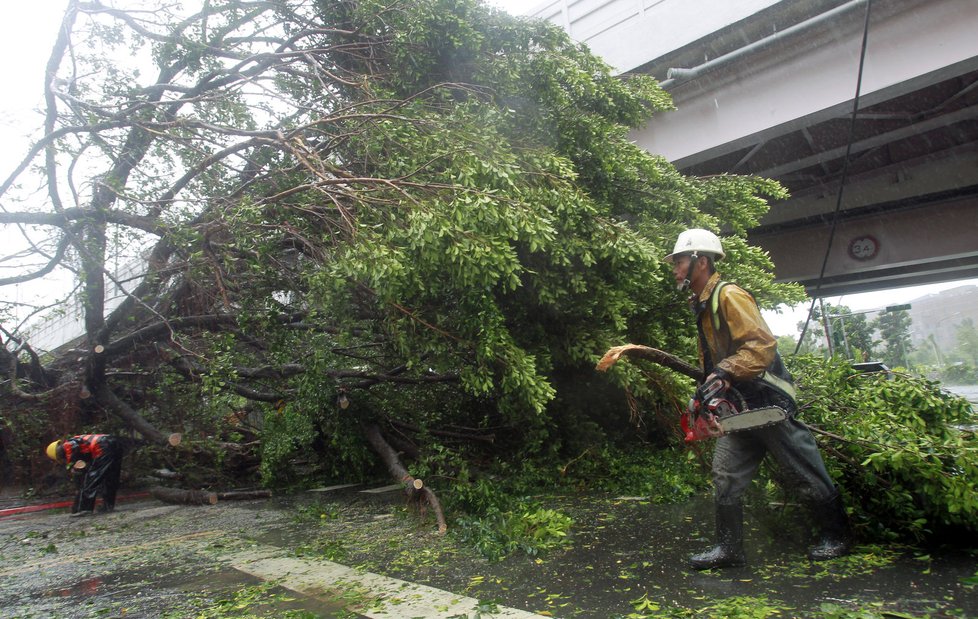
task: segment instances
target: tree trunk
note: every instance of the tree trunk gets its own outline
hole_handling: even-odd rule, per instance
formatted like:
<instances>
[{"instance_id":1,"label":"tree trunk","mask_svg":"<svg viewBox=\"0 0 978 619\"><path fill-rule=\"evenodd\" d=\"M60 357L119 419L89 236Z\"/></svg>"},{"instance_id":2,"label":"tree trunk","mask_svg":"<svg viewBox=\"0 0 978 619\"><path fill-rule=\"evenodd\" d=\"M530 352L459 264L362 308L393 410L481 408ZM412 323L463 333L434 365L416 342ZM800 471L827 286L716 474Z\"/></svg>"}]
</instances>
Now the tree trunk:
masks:
<instances>
[{"instance_id":1,"label":"tree trunk","mask_svg":"<svg viewBox=\"0 0 978 619\"><path fill-rule=\"evenodd\" d=\"M107 385L103 383L96 395L99 402L114 414L125 421L138 431L149 441L156 444L168 444L172 446L178 446L182 437L178 434L165 434L146 421L143 417L115 395Z\"/></svg>"},{"instance_id":2,"label":"tree trunk","mask_svg":"<svg viewBox=\"0 0 978 619\"><path fill-rule=\"evenodd\" d=\"M217 492L217 499L222 501L229 500L247 500L271 498L272 494L272 490L240 490L236 491Z\"/></svg>"},{"instance_id":3,"label":"tree trunk","mask_svg":"<svg viewBox=\"0 0 978 619\"><path fill-rule=\"evenodd\" d=\"M423 501L429 505L433 511L438 525L438 532L443 535L448 529L440 503L435 494L419 480L410 475L400 460L397 454L384 438L379 427L375 424L371 424L365 430L368 441L387 466L389 471L399 483L404 484L407 497L411 500Z\"/></svg>"},{"instance_id":4,"label":"tree trunk","mask_svg":"<svg viewBox=\"0 0 978 619\"><path fill-rule=\"evenodd\" d=\"M218 494L213 492L160 487L152 487L149 491L152 496L165 503L193 505L203 505L208 504L213 505L218 502Z\"/></svg>"}]
</instances>

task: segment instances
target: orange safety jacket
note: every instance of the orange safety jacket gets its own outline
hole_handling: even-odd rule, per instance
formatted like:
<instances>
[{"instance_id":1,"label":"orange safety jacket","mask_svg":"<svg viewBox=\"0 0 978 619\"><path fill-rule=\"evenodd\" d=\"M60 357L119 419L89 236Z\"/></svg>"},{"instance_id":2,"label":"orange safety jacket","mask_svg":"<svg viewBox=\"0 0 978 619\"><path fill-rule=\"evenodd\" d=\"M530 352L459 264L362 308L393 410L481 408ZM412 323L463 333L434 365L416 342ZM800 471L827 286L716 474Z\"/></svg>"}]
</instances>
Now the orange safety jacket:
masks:
<instances>
[{"instance_id":1,"label":"orange safety jacket","mask_svg":"<svg viewBox=\"0 0 978 619\"><path fill-rule=\"evenodd\" d=\"M102 434L89 434L85 435L78 435L67 439L61 444L64 452L65 461L69 467L79 460L83 460L89 463L105 454L105 449L101 444L101 440L109 436Z\"/></svg>"}]
</instances>

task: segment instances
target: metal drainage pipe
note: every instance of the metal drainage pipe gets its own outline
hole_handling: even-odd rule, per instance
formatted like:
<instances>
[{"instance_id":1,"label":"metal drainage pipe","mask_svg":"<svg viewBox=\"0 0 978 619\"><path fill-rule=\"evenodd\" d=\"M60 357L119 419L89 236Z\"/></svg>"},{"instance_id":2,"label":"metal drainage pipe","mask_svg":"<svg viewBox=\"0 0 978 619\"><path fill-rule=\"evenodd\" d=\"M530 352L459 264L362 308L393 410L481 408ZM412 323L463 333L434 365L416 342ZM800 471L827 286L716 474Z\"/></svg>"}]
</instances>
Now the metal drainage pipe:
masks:
<instances>
[{"instance_id":1,"label":"metal drainage pipe","mask_svg":"<svg viewBox=\"0 0 978 619\"><path fill-rule=\"evenodd\" d=\"M667 72L667 79L661 82L660 86L665 89L687 82L696 78L707 72L732 63L744 57L767 48L786 39L814 28L828 21L846 14L866 4L867 0L851 0L851 1L829 10L790 27L692 68L669 68Z\"/></svg>"}]
</instances>

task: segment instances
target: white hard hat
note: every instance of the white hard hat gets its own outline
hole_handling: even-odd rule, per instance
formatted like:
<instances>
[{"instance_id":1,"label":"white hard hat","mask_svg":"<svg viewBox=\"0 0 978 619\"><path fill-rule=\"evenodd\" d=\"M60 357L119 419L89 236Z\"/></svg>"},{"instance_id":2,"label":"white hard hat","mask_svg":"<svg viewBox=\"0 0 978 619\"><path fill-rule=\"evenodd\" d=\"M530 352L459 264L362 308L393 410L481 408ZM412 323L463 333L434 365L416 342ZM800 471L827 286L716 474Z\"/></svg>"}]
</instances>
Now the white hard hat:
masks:
<instances>
[{"instance_id":1,"label":"white hard hat","mask_svg":"<svg viewBox=\"0 0 978 619\"><path fill-rule=\"evenodd\" d=\"M707 230L701 229L690 229L681 233L678 237L674 247L673 252L666 256L664 260L671 262L676 255L697 253L699 255L709 254L716 260L722 259L725 255L719 238L713 233Z\"/></svg>"}]
</instances>

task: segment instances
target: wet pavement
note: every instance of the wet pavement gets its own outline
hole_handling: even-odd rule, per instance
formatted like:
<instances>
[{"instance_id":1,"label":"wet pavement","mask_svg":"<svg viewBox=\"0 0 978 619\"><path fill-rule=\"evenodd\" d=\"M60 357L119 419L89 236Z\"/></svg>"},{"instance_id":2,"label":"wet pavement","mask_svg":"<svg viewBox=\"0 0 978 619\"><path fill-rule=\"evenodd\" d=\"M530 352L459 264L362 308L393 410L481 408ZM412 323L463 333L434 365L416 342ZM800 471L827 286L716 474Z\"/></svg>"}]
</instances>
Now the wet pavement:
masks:
<instances>
[{"instance_id":1,"label":"wet pavement","mask_svg":"<svg viewBox=\"0 0 978 619\"><path fill-rule=\"evenodd\" d=\"M217 602L262 587L263 602L253 616L281 617L288 611L307 613L301 617L510 617L539 615L570 618L729 616L729 605L739 600L755 609L771 608L750 616L821 617L824 605L851 610L870 609L920 617L978 617L978 589L972 584L978 571L978 554L966 548L933 550L863 546L851 557L815 565L804 559L808 536L794 511L752 506L747 509L748 567L700 574L685 568L687 555L708 547L712 537L712 505L706 496L678 505L655 505L639 498L599 496L562 496L548 499L548 505L575 517L570 546L541 557L515 555L498 562L488 562L452 537L435 535L433 523L421 523L396 494L367 498L352 489L336 493L312 493L263 501L226 502L213 506L172 506L150 500L122 503L115 513L74 520L61 509L0 518L0 617L34 618L117 617L194 617ZM364 575L388 577L377 590Z\"/></svg>"}]
</instances>

